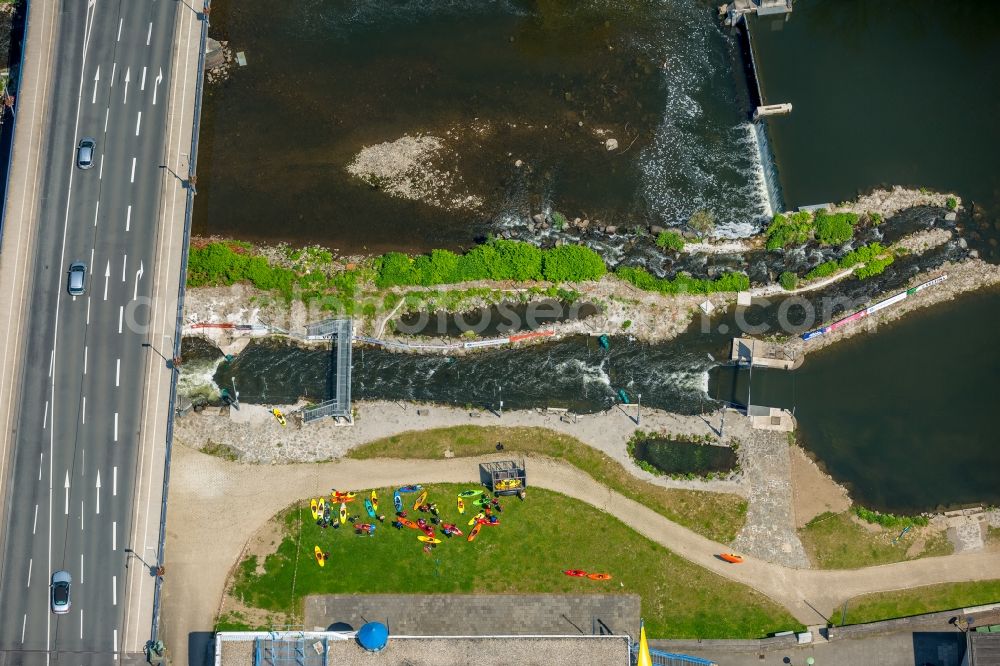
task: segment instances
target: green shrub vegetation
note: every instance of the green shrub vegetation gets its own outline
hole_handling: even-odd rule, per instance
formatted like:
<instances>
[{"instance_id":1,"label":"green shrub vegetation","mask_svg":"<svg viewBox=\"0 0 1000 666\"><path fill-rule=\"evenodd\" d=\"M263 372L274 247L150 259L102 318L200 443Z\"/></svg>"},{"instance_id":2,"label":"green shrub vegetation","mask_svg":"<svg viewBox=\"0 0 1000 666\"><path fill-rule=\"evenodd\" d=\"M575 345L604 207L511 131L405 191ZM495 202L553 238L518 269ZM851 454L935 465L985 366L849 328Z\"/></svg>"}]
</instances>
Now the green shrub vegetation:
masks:
<instances>
[{"instance_id":1,"label":"green shrub vegetation","mask_svg":"<svg viewBox=\"0 0 1000 666\"><path fill-rule=\"evenodd\" d=\"M949 211L953 211L957 209L958 202L955 196L948 197L946 202L946 206Z\"/></svg>"},{"instance_id":2,"label":"green shrub vegetation","mask_svg":"<svg viewBox=\"0 0 1000 666\"><path fill-rule=\"evenodd\" d=\"M553 211L551 214L551 217L554 228L558 230L564 230L568 223L568 220L565 215L557 211Z\"/></svg>"},{"instance_id":3,"label":"green shrub vegetation","mask_svg":"<svg viewBox=\"0 0 1000 666\"><path fill-rule=\"evenodd\" d=\"M781 214L776 214L773 218L766 231L766 249L771 250L778 250L793 245L805 243L810 239L813 231L813 223L812 216L807 211L801 211L788 216Z\"/></svg>"},{"instance_id":4,"label":"green shrub vegetation","mask_svg":"<svg viewBox=\"0 0 1000 666\"><path fill-rule=\"evenodd\" d=\"M902 527L880 529L862 526L852 515L850 511L839 513L827 512L816 517L799 530L800 539L813 565L821 569L850 569L899 562L913 559L946 555L953 552L953 547L944 531L934 530L911 531L900 537Z\"/></svg>"},{"instance_id":5,"label":"green shrub vegetation","mask_svg":"<svg viewBox=\"0 0 1000 666\"><path fill-rule=\"evenodd\" d=\"M664 231L659 233L656 239L656 245L661 248L673 250L679 252L683 250L685 243L682 236L678 233L673 231Z\"/></svg>"},{"instance_id":6,"label":"green shrub vegetation","mask_svg":"<svg viewBox=\"0 0 1000 666\"><path fill-rule=\"evenodd\" d=\"M889 513L883 513L865 508L861 506L854 506L854 512L856 516L867 522L880 525L887 528L900 528L916 526L924 526L928 524L928 519L924 516L899 516Z\"/></svg>"},{"instance_id":7,"label":"green shrub vegetation","mask_svg":"<svg viewBox=\"0 0 1000 666\"><path fill-rule=\"evenodd\" d=\"M816 238L824 245L839 245L848 241L853 237L854 227L858 221L859 215L852 213L829 213L820 209L816 214L814 222Z\"/></svg>"},{"instance_id":8,"label":"green shrub vegetation","mask_svg":"<svg viewBox=\"0 0 1000 666\"><path fill-rule=\"evenodd\" d=\"M290 296L297 275L289 269L271 266L265 257L251 255L244 245L238 243L214 242L199 248L191 248L188 264L187 282L190 287L221 285L229 285L241 281L247 281L264 290L276 289Z\"/></svg>"},{"instance_id":9,"label":"green shrub vegetation","mask_svg":"<svg viewBox=\"0 0 1000 666\"><path fill-rule=\"evenodd\" d=\"M536 280L548 280L553 282L595 280L604 275L607 270L600 255L585 246L565 245L544 251L529 243L506 240L493 240L462 255L446 250L435 250L429 254L413 257L397 252L388 253L376 259L376 285L380 287L447 284L484 279L521 281Z\"/></svg>"},{"instance_id":10,"label":"green shrub vegetation","mask_svg":"<svg viewBox=\"0 0 1000 666\"><path fill-rule=\"evenodd\" d=\"M704 294L719 292L733 292L747 290L751 284L746 274L734 272L727 273L714 280L694 278L685 274L680 274L672 279L656 277L641 267L621 267L616 270L616 275L620 278L643 290L669 294L687 293Z\"/></svg>"},{"instance_id":11,"label":"green shrub vegetation","mask_svg":"<svg viewBox=\"0 0 1000 666\"><path fill-rule=\"evenodd\" d=\"M883 217L880 213L876 212L872 212L868 214L868 215L872 225L876 226L880 225L883 221Z\"/></svg>"},{"instance_id":12,"label":"green shrub vegetation","mask_svg":"<svg viewBox=\"0 0 1000 666\"><path fill-rule=\"evenodd\" d=\"M715 218L713 213L706 209L699 209L692 214L688 223L691 229L700 235L704 235L711 232L715 227Z\"/></svg>"},{"instance_id":13,"label":"green shrub vegetation","mask_svg":"<svg viewBox=\"0 0 1000 666\"><path fill-rule=\"evenodd\" d=\"M813 268L806 274L805 279L810 280L826 277L833 274L838 270L850 268L862 263L867 264L864 269L872 266L871 272L864 271L860 267L855 273L860 279L881 273L892 261L892 256L881 258L888 250L878 242L873 243L857 248L847 253L838 261L827 261ZM867 273L862 277L861 272Z\"/></svg>"},{"instance_id":14,"label":"green shrub vegetation","mask_svg":"<svg viewBox=\"0 0 1000 666\"><path fill-rule=\"evenodd\" d=\"M890 255L886 257L873 260L854 270L854 274L858 279L863 280L872 277L881 273L894 262L894 257Z\"/></svg>"},{"instance_id":15,"label":"green shrub vegetation","mask_svg":"<svg viewBox=\"0 0 1000 666\"><path fill-rule=\"evenodd\" d=\"M796 274L789 271L785 271L780 274L779 278L779 282L784 289L791 291L795 289L798 282L798 278Z\"/></svg>"}]
</instances>

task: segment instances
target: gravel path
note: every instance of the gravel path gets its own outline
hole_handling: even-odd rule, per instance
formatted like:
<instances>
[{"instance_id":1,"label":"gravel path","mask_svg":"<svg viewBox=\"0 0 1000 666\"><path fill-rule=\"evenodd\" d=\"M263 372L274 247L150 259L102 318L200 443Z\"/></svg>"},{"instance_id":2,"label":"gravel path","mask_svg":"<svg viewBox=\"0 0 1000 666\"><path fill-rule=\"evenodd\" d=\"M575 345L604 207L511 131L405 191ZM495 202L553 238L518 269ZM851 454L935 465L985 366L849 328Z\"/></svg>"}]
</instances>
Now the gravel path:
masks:
<instances>
[{"instance_id":1,"label":"gravel path","mask_svg":"<svg viewBox=\"0 0 1000 666\"><path fill-rule=\"evenodd\" d=\"M767 431L751 431L750 435L741 442L740 455L749 491L747 521L734 542L734 546L741 552L772 562L791 567L809 567L809 561L795 528L792 500L792 487L788 437L786 433Z\"/></svg>"},{"instance_id":2,"label":"gravel path","mask_svg":"<svg viewBox=\"0 0 1000 666\"><path fill-rule=\"evenodd\" d=\"M178 444L174 448L168 517L162 626L177 663L187 663L187 643L190 632L210 630L227 580L247 541L278 511L296 500L329 492L330 487L359 490L407 483L478 482L478 459L422 460L346 460L326 464L261 466L240 464L205 455ZM671 522L646 507L605 488L575 468L557 461L531 460L532 484L591 504L615 516L636 531L694 563L756 589L788 608L798 620L809 626L821 621L817 611L826 613L852 596L929 584L980 579L1000 570L1000 551L980 551L848 571L826 571L794 569L749 557L740 565L728 565L713 556L726 548ZM243 508L239 513L226 510L236 500Z\"/></svg>"}]
</instances>

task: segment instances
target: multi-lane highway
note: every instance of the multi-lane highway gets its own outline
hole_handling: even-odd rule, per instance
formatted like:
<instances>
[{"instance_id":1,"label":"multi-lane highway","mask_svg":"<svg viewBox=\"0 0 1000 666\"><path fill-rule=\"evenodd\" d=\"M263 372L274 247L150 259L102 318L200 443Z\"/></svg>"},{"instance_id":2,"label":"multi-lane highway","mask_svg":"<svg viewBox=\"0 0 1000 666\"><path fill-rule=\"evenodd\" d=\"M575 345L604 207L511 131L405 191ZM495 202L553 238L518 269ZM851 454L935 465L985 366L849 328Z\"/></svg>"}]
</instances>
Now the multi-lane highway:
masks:
<instances>
[{"instance_id":1,"label":"multi-lane highway","mask_svg":"<svg viewBox=\"0 0 1000 666\"><path fill-rule=\"evenodd\" d=\"M151 584L145 565L124 551L132 547L147 564L156 564L156 549L148 542L159 518L159 487L140 494L142 483L157 480L152 457L144 458L140 448L152 401L166 402L167 393L149 388L171 351L172 341L148 330L151 317L173 322L174 312L157 313L158 283L177 285L159 251L177 214L163 209L167 188L180 188L187 169L168 145L169 104L185 105L170 97L178 13L190 10L175 0L56 0L33 3L33 13L44 4L54 23L47 116L42 121L34 237L21 339L22 367L10 392L14 401L2 479L5 514L0 569L0 663L113 663L119 654L148 638L148 607ZM72 610L57 616L49 610L49 578L60 568L72 574ZM87 293L72 297L67 291L67 267L78 260L88 264ZM76 168L76 147L83 136L96 138L95 165L87 171Z\"/></svg>"}]
</instances>

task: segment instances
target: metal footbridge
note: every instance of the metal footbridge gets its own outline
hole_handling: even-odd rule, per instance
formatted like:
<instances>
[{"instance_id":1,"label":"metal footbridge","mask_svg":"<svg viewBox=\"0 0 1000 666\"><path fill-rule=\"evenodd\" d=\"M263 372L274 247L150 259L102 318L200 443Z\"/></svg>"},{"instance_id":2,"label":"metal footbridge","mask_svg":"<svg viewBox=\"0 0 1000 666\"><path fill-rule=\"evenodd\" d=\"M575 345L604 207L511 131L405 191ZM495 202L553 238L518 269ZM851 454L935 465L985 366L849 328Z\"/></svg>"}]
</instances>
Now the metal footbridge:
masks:
<instances>
[{"instance_id":1,"label":"metal footbridge","mask_svg":"<svg viewBox=\"0 0 1000 666\"><path fill-rule=\"evenodd\" d=\"M338 318L307 325L306 339L315 341L329 339L332 345L331 351L334 365L330 374L328 394L332 394L331 398L317 405L303 410L303 423L309 423L328 416L353 424L351 404L351 378L353 323L351 318Z\"/></svg>"}]
</instances>

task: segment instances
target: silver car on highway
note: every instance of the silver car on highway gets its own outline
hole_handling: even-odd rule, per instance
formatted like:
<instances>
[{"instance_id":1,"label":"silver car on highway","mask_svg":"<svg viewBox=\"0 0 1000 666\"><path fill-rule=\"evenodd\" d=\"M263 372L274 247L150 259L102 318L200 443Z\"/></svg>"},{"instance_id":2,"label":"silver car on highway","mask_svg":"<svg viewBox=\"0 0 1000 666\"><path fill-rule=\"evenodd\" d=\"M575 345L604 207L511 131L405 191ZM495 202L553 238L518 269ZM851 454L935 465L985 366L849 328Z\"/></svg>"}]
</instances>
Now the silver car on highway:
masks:
<instances>
[{"instance_id":1,"label":"silver car on highway","mask_svg":"<svg viewBox=\"0 0 1000 666\"><path fill-rule=\"evenodd\" d=\"M71 606L71 590L72 578L70 573L64 570L59 570L52 574L50 589L50 604L51 612L55 614L65 614L70 612Z\"/></svg>"}]
</instances>

